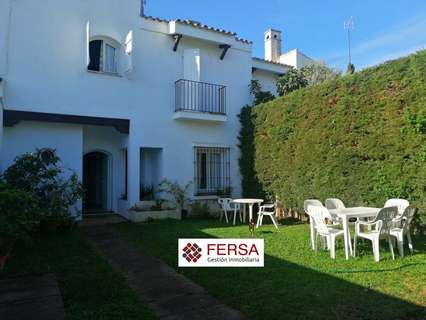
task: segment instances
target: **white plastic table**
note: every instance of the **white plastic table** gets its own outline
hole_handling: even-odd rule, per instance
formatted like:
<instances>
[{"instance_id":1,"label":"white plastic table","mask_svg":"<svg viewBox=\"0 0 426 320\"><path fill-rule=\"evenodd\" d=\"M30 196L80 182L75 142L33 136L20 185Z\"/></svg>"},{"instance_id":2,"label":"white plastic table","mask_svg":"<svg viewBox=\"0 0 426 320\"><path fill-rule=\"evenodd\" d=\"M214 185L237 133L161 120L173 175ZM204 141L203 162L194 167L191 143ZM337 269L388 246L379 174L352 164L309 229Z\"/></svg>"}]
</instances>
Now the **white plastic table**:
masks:
<instances>
[{"instance_id":1,"label":"white plastic table","mask_svg":"<svg viewBox=\"0 0 426 320\"><path fill-rule=\"evenodd\" d=\"M243 199L234 199L232 202L250 206L249 207L249 223L253 218L253 208L254 204L259 204L259 205L265 201L262 199L247 199L241 198ZM245 223L245 205L244 208L244 213L243 218Z\"/></svg>"},{"instance_id":2,"label":"white plastic table","mask_svg":"<svg viewBox=\"0 0 426 320\"><path fill-rule=\"evenodd\" d=\"M344 236L345 253L347 261L349 258L349 253L348 251L350 238L349 235L349 218L358 218L375 217L381 208L363 207L351 207L353 208L331 209L330 208L329 212L338 216L342 220L343 224Z\"/></svg>"}]
</instances>

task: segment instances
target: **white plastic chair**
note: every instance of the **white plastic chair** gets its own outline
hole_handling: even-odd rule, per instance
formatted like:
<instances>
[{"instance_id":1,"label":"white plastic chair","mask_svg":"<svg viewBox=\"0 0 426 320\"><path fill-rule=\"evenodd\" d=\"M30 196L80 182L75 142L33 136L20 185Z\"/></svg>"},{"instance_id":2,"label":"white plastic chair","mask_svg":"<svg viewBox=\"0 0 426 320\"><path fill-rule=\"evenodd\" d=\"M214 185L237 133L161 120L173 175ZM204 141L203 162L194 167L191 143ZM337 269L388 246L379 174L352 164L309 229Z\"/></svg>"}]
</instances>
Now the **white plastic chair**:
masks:
<instances>
[{"instance_id":1,"label":"white plastic chair","mask_svg":"<svg viewBox=\"0 0 426 320\"><path fill-rule=\"evenodd\" d=\"M330 257L335 260L335 241L337 237L344 235L344 230L326 224L325 219L331 217L326 207L322 207L309 205L307 209L309 216L314 220L316 228L317 234L327 239L327 245L330 251ZM317 246L315 243L315 251L317 251Z\"/></svg>"},{"instance_id":2,"label":"white plastic chair","mask_svg":"<svg viewBox=\"0 0 426 320\"><path fill-rule=\"evenodd\" d=\"M238 212L239 214L239 219L241 224L243 221L241 209L241 205L232 201L230 205L233 207L234 216L233 219L233 225L236 225L236 218Z\"/></svg>"},{"instance_id":3,"label":"white plastic chair","mask_svg":"<svg viewBox=\"0 0 426 320\"><path fill-rule=\"evenodd\" d=\"M258 227L262 225L264 215L265 216L269 216L271 219L276 229L278 229L278 225L276 220L275 217L275 213L276 205L274 204L267 204L259 207L257 223L256 227L258 228Z\"/></svg>"},{"instance_id":4,"label":"white plastic chair","mask_svg":"<svg viewBox=\"0 0 426 320\"><path fill-rule=\"evenodd\" d=\"M320 200L314 199L309 199L304 201L304 209L305 213L309 216L310 222L310 232L311 246L312 250L315 250L316 246L316 231L315 222L313 218L309 213L308 210L308 206L312 206L323 207L323 205Z\"/></svg>"},{"instance_id":5,"label":"white plastic chair","mask_svg":"<svg viewBox=\"0 0 426 320\"><path fill-rule=\"evenodd\" d=\"M345 204L340 199L334 198L330 198L325 200L325 207L330 210L335 209L342 209L346 208ZM341 224L342 222L338 217L337 215L331 214L333 224ZM352 254L352 244L351 240L349 242L349 250ZM348 230L348 235L349 239L351 239L351 237L350 230ZM356 221L355 222L351 222L349 223L353 225Z\"/></svg>"},{"instance_id":6,"label":"white plastic chair","mask_svg":"<svg viewBox=\"0 0 426 320\"><path fill-rule=\"evenodd\" d=\"M233 202L233 199L229 198L219 198L218 201L219 204L221 209L220 222L222 219L224 215L226 223L228 223L229 222L228 217L228 212L233 213L234 213L233 222L234 226L236 223L236 217L239 212L239 216L240 222L244 221L242 220L241 209L240 204L236 203Z\"/></svg>"},{"instance_id":7,"label":"white plastic chair","mask_svg":"<svg viewBox=\"0 0 426 320\"><path fill-rule=\"evenodd\" d=\"M346 208L344 204L340 199L334 198L330 198L325 200L325 207L328 209L341 209ZM333 215L332 214L333 222L337 222L340 223L338 217Z\"/></svg>"},{"instance_id":8,"label":"white plastic chair","mask_svg":"<svg viewBox=\"0 0 426 320\"><path fill-rule=\"evenodd\" d=\"M413 248L411 236L410 231L410 225L418 209L409 205L403 212L402 216L398 217L393 220L393 226L390 231L390 235L394 236L397 241L398 249L400 256L404 257L404 235L408 236L407 237L409 248L411 253L413 253Z\"/></svg>"},{"instance_id":9,"label":"white plastic chair","mask_svg":"<svg viewBox=\"0 0 426 320\"><path fill-rule=\"evenodd\" d=\"M394 258L394 254L392 242L390 236L390 231L393 225L393 220L396 216L398 212L398 207L387 207L381 209L374 220L370 222L360 221L356 222L355 226L354 249L354 255L356 255L356 250L357 238L359 237L370 240L372 243L374 258L376 262L380 262L379 241L384 238L388 240L391 253L393 260ZM361 226L368 227L361 231Z\"/></svg>"},{"instance_id":10,"label":"white plastic chair","mask_svg":"<svg viewBox=\"0 0 426 320\"><path fill-rule=\"evenodd\" d=\"M228 223L228 217L227 213L233 211L233 209L231 206L232 199L228 198L219 198L218 201L221 210L220 220L221 222L224 215L226 223Z\"/></svg>"},{"instance_id":11,"label":"white plastic chair","mask_svg":"<svg viewBox=\"0 0 426 320\"><path fill-rule=\"evenodd\" d=\"M385 207L397 207L398 209L398 216L401 216L404 212L405 209L409 206L409 202L407 200L403 199L391 199L387 200L384 206Z\"/></svg>"}]
</instances>

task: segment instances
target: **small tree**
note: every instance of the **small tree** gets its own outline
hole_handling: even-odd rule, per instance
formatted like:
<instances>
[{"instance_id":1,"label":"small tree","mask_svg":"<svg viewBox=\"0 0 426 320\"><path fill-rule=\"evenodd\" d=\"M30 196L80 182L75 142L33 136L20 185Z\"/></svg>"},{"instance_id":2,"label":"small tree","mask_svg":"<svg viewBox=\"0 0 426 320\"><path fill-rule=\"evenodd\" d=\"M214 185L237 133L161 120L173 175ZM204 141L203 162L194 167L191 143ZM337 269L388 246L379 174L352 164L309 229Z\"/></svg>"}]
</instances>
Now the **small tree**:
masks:
<instances>
[{"instance_id":1,"label":"small tree","mask_svg":"<svg viewBox=\"0 0 426 320\"><path fill-rule=\"evenodd\" d=\"M27 153L16 158L14 163L5 171L2 178L9 187L30 194L36 202L40 212L42 221L62 221L69 217L69 209L83 196L83 188L75 173L71 173L68 178L64 178L65 171L60 165L60 159L54 150L43 149L32 153Z\"/></svg>"},{"instance_id":2,"label":"small tree","mask_svg":"<svg viewBox=\"0 0 426 320\"><path fill-rule=\"evenodd\" d=\"M322 83L322 82L339 78L341 76L341 72L335 69L329 68L323 64L316 63L304 67L301 69L301 73L306 80L309 86L313 86Z\"/></svg>"},{"instance_id":3,"label":"small tree","mask_svg":"<svg viewBox=\"0 0 426 320\"><path fill-rule=\"evenodd\" d=\"M254 105L265 103L274 99L276 97L269 91L263 91L259 81L257 80L251 80L251 84L249 85L250 91L250 92L254 97Z\"/></svg>"},{"instance_id":4,"label":"small tree","mask_svg":"<svg viewBox=\"0 0 426 320\"><path fill-rule=\"evenodd\" d=\"M277 90L279 95L281 96L286 95L293 91L307 86L308 82L305 78L301 71L294 68L291 68L283 74L277 81Z\"/></svg>"}]
</instances>

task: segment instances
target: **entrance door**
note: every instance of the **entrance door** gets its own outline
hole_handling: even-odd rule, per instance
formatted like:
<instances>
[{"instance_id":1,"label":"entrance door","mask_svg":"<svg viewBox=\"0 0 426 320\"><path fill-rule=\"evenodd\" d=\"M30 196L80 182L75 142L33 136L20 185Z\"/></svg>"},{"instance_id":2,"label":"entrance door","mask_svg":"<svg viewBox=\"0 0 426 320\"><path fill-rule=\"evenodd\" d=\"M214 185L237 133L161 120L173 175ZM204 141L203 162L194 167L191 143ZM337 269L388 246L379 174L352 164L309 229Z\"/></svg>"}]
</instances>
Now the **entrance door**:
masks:
<instances>
[{"instance_id":1,"label":"entrance door","mask_svg":"<svg viewBox=\"0 0 426 320\"><path fill-rule=\"evenodd\" d=\"M107 192L108 188L108 157L105 153L99 152L92 152L85 155L83 159L83 183L85 190L85 194L83 200L83 209L85 213L90 213L103 212L108 210L108 196Z\"/></svg>"}]
</instances>

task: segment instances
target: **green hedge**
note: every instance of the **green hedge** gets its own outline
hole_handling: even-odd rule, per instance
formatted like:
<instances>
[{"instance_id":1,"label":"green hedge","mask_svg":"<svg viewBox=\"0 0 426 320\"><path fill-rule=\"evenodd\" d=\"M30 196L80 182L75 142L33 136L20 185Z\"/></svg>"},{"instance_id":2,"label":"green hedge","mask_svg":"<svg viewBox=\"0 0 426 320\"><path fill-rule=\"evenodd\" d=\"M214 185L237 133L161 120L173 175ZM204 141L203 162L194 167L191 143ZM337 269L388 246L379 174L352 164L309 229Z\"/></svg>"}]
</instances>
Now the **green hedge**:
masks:
<instances>
[{"instance_id":1,"label":"green hedge","mask_svg":"<svg viewBox=\"0 0 426 320\"><path fill-rule=\"evenodd\" d=\"M406 198L419 208L424 226L426 211L426 51L421 51L413 55L309 88L298 90L288 95L254 107L251 116L242 126L254 124L254 173L268 194L278 195L284 207L302 209L304 200L310 198L325 199L329 197L339 197L349 206L367 205L381 207L388 198L395 197ZM244 191L258 188L249 185L254 179L245 177L242 169ZM242 159L251 157L244 151L251 148L242 148Z\"/></svg>"}]
</instances>

